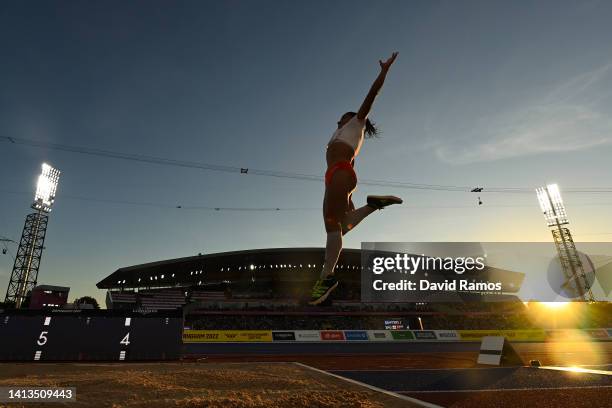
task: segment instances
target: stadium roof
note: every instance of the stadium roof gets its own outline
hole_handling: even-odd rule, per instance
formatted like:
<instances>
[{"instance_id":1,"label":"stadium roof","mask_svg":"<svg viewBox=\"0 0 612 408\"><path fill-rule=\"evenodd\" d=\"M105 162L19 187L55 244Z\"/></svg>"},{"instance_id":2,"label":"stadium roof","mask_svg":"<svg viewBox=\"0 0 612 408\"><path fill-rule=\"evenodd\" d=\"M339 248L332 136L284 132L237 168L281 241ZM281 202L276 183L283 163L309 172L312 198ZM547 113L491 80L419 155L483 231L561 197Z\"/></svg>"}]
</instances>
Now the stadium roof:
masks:
<instances>
[{"instance_id":1,"label":"stadium roof","mask_svg":"<svg viewBox=\"0 0 612 408\"><path fill-rule=\"evenodd\" d=\"M221 282L226 279L239 279L259 270L275 270L276 272L307 268L313 270L322 266L325 248L279 248L257 249L206 254L159 261L120 268L96 284L99 289L104 289L158 286L173 286L178 283L186 285L196 285L206 277L207 281ZM349 263L354 266L360 265L360 249L351 249L345 248L339 260L339 264Z\"/></svg>"}]
</instances>

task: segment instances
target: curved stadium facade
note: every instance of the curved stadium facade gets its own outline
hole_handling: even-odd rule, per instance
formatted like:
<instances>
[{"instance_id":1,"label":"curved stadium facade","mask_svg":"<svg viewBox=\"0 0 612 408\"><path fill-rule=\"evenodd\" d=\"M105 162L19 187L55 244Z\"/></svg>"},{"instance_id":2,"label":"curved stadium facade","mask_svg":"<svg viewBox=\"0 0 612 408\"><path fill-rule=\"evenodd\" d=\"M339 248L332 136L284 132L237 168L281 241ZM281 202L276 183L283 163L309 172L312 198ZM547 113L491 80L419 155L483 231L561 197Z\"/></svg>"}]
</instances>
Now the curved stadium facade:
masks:
<instances>
[{"instance_id":1,"label":"curved stadium facade","mask_svg":"<svg viewBox=\"0 0 612 408\"><path fill-rule=\"evenodd\" d=\"M176 309L190 305L247 301L253 306L253 301L294 303L298 305L306 301L313 283L319 275L324 259L324 248L272 248L205 254L120 268L98 283L98 289L108 289L106 301L108 308ZM336 275L342 284L334 293L334 301L345 302L360 302L361 249L343 249L336 268ZM504 284L504 292L511 293L518 291L523 277L522 273L491 268Z\"/></svg>"}]
</instances>

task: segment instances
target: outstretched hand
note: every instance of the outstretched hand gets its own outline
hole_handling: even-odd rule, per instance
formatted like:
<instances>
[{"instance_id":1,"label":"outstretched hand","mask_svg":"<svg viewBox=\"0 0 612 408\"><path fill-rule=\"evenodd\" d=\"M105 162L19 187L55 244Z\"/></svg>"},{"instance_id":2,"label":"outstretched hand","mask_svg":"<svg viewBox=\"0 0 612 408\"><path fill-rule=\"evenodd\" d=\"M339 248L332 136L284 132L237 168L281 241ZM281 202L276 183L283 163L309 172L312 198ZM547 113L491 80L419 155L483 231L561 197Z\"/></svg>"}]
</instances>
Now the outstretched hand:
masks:
<instances>
[{"instance_id":1,"label":"outstretched hand","mask_svg":"<svg viewBox=\"0 0 612 408\"><path fill-rule=\"evenodd\" d=\"M393 63L398 55L398 52L393 52L390 58L389 58L385 61L379 60L379 65L380 63L381 70L386 71L390 68Z\"/></svg>"},{"instance_id":2,"label":"outstretched hand","mask_svg":"<svg viewBox=\"0 0 612 408\"><path fill-rule=\"evenodd\" d=\"M379 91L383 85L388 71L398 55L398 52L393 52L390 58L385 61L379 60L381 71L378 75L371 87L359 110L357 114L357 118L361 120L366 119L370 111L375 98Z\"/></svg>"}]
</instances>

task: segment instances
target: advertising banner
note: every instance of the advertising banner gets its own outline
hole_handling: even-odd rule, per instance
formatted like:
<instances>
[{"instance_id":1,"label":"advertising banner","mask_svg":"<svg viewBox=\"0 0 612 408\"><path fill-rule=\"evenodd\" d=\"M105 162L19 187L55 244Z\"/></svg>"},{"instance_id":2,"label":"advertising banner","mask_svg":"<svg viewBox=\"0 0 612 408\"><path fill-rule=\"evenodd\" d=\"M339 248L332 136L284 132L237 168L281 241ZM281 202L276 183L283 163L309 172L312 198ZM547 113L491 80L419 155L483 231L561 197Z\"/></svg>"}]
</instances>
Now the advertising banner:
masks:
<instances>
[{"instance_id":1,"label":"advertising banner","mask_svg":"<svg viewBox=\"0 0 612 408\"><path fill-rule=\"evenodd\" d=\"M434 330L435 333L438 340L456 341L460 340L460 337L457 331L453 330Z\"/></svg>"},{"instance_id":2,"label":"advertising banner","mask_svg":"<svg viewBox=\"0 0 612 408\"><path fill-rule=\"evenodd\" d=\"M591 338L596 339L608 339L608 332L604 329L587 329L583 331L586 332Z\"/></svg>"},{"instance_id":3,"label":"advertising banner","mask_svg":"<svg viewBox=\"0 0 612 408\"><path fill-rule=\"evenodd\" d=\"M345 340L344 333L341 331L322 331L321 330L320 335L321 340L330 341L340 341Z\"/></svg>"},{"instance_id":4,"label":"advertising banner","mask_svg":"<svg viewBox=\"0 0 612 408\"><path fill-rule=\"evenodd\" d=\"M391 333L393 340L414 340L414 336L412 332L407 330L402 330L404 331L391 331Z\"/></svg>"},{"instance_id":5,"label":"advertising banner","mask_svg":"<svg viewBox=\"0 0 612 408\"><path fill-rule=\"evenodd\" d=\"M294 332L296 337L296 341L313 342L317 342L321 340L321 335L320 337L319 331L309 330L299 330Z\"/></svg>"},{"instance_id":6,"label":"advertising banner","mask_svg":"<svg viewBox=\"0 0 612 408\"><path fill-rule=\"evenodd\" d=\"M358 341L367 341L368 339L368 335L366 331L344 331L344 333L346 340L353 341L357 340Z\"/></svg>"},{"instance_id":7,"label":"advertising banner","mask_svg":"<svg viewBox=\"0 0 612 408\"><path fill-rule=\"evenodd\" d=\"M435 340L437 339L435 334L434 331L420 330L414 330L413 333L416 339L421 340Z\"/></svg>"},{"instance_id":8,"label":"advertising banner","mask_svg":"<svg viewBox=\"0 0 612 408\"><path fill-rule=\"evenodd\" d=\"M534 329L532 330L459 330L458 332L462 341L478 341L482 339L482 337L489 336L502 336L511 341L544 341L546 338L546 334L544 330L538 329Z\"/></svg>"},{"instance_id":9,"label":"advertising banner","mask_svg":"<svg viewBox=\"0 0 612 408\"><path fill-rule=\"evenodd\" d=\"M612 329L595 328L593 329L562 329L546 330L547 339L553 341L579 341L600 340L609 340L612 336Z\"/></svg>"},{"instance_id":10,"label":"advertising banner","mask_svg":"<svg viewBox=\"0 0 612 408\"><path fill-rule=\"evenodd\" d=\"M243 331L227 330L185 330L183 333L183 343L216 342L272 342L272 331L250 330Z\"/></svg>"},{"instance_id":11,"label":"advertising banner","mask_svg":"<svg viewBox=\"0 0 612 408\"><path fill-rule=\"evenodd\" d=\"M296 339L295 332L291 331L273 331L272 335L274 341L295 341Z\"/></svg>"},{"instance_id":12,"label":"advertising banner","mask_svg":"<svg viewBox=\"0 0 612 408\"><path fill-rule=\"evenodd\" d=\"M548 340L555 341L580 341L589 340L590 338L587 334L580 330L576 329L555 329L553 330L546 330L546 336Z\"/></svg>"},{"instance_id":13,"label":"advertising banner","mask_svg":"<svg viewBox=\"0 0 612 408\"><path fill-rule=\"evenodd\" d=\"M391 341L394 339L393 338L388 330L368 330L367 332L369 340L372 341Z\"/></svg>"}]
</instances>

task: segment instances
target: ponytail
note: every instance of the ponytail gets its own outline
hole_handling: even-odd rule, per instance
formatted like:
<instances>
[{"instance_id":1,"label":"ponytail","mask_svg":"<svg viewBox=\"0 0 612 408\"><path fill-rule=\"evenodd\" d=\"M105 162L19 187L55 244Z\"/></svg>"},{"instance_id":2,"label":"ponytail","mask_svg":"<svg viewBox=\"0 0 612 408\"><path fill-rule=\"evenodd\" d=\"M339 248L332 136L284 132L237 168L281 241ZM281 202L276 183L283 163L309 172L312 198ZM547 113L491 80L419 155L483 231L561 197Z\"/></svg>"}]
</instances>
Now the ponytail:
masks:
<instances>
[{"instance_id":1,"label":"ponytail","mask_svg":"<svg viewBox=\"0 0 612 408\"><path fill-rule=\"evenodd\" d=\"M367 138L379 137L380 133L380 132L378 128L375 123L366 118L365 130L365 134ZM357 115L357 113L355 112L348 112L344 114L346 115L350 115L351 118Z\"/></svg>"},{"instance_id":2,"label":"ponytail","mask_svg":"<svg viewBox=\"0 0 612 408\"><path fill-rule=\"evenodd\" d=\"M372 122L368 119L366 119L365 132L368 138L379 137L380 132L375 123Z\"/></svg>"}]
</instances>

